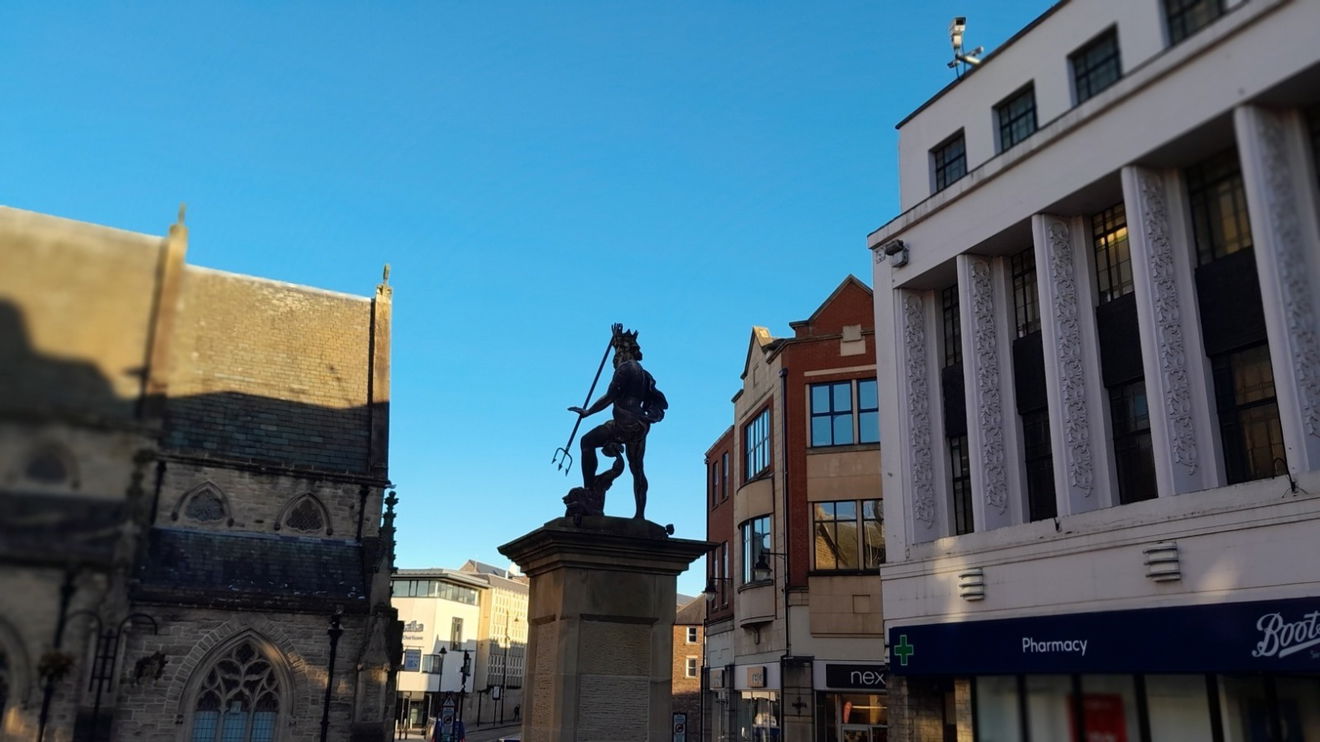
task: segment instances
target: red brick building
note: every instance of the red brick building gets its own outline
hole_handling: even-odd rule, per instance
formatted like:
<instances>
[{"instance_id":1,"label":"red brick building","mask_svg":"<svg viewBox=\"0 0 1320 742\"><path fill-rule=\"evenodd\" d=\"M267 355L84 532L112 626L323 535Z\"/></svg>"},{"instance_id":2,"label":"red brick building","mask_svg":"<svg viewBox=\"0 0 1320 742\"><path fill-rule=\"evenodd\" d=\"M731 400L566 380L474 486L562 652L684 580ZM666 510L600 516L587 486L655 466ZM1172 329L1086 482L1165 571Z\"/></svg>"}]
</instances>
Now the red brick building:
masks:
<instances>
[{"instance_id":1,"label":"red brick building","mask_svg":"<svg viewBox=\"0 0 1320 742\"><path fill-rule=\"evenodd\" d=\"M849 275L808 319L791 323L792 337L776 338L764 327L753 327L739 391L734 395L734 423L707 452L708 540L720 544L708 560L706 738L713 741L763 737L795 741L843 739L846 732L871 732L885 728L884 649L878 569L884 558L881 507L880 449L871 289Z\"/></svg>"}]
</instances>

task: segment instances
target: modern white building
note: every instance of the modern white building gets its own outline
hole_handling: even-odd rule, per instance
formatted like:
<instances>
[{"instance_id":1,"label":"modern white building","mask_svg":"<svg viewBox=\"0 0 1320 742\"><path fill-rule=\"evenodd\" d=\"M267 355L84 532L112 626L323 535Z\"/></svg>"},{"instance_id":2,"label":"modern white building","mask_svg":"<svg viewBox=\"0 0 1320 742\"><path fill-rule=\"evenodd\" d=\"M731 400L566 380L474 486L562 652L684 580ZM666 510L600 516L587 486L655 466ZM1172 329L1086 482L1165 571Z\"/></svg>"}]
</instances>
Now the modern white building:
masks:
<instances>
[{"instance_id":1,"label":"modern white building","mask_svg":"<svg viewBox=\"0 0 1320 742\"><path fill-rule=\"evenodd\" d=\"M1320 740L1320 183L1320 1L1301 0L1063 0L899 124L901 214L868 237L876 258L874 280L887 561L881 570L890 667L890 740Z\"/></svg>"},{"instance_id":2,"label":"modern white building","mask_svg":"<svg viewBox=\"0 0 1320 742\"><path fill-rule=\"evenodd\" d=\"M463 707L463 718L471 720L464 707L476 688L478 641L484 594L488 592L488 583L474 575L438 569L398 569L392 581L393 597L391 602L403 624L403 663L397 679L398 699L396 719L402 729L421 729L428 719L439 716L446 702L452 704L456 714Z\"/></svg>"}]
</instances>

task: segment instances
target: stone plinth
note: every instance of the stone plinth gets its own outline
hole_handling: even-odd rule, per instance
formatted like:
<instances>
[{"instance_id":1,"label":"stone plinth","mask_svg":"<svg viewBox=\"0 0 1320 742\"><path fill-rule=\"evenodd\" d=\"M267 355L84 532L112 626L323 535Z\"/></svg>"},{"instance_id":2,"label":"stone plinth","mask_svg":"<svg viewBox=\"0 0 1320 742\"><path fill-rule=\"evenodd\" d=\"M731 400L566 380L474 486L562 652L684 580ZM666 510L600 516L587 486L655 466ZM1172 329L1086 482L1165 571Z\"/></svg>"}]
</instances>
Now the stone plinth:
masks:
<instances>
[{"instance_id":1,"label":"stone plinth","mask_svg":"<svg viewBox=\"0 0 1320 742\"><path fill-rule=\"evenodd\" d=\"M569 518L556 519L498 549L530 576L529 636L524 693L522 739L526 742L658 742L671 740L671 686L672 628L676 604L676 575L715 545L702 541L669 538L662 527L647 521L607 517L584 517L579 527Z\"/></svg>"}]
</instances>

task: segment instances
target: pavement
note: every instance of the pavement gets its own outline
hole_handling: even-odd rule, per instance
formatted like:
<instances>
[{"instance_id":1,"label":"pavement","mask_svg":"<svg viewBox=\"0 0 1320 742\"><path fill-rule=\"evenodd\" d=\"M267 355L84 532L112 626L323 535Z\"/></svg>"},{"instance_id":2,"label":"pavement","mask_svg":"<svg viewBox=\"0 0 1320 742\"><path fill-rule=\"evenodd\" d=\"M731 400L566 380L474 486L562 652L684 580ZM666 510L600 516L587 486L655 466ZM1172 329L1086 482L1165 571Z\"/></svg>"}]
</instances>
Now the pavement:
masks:
<instances>
[{"instance_id":1,"label":"pavement","mask_svg":"<svg viewBox=\"0 0 1320 742\"><path fill-rule=\"evenodd\" d=\"M519 736L520 730L520 723L514 723L510 722L502 725L484 725L479 728L469 728L467 732L467 742L495 742L503 737L514 736ZM420 730L408 733L401 729L397 736L397 740L411 740L419 742L424 738Z\"/></svg>"}]
</instances>

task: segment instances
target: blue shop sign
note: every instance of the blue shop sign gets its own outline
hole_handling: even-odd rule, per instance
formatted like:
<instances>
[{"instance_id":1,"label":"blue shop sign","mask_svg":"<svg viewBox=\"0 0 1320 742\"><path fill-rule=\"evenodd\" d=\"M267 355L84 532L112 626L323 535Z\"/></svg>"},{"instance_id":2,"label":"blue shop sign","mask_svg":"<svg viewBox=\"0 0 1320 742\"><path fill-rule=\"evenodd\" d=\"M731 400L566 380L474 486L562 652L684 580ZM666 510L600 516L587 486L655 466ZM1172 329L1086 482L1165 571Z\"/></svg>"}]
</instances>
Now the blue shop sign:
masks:
<instances>
[{"instance_id":1,"label":"blue shop sign","mask_svg":"<svg viewBox=\"0 0 1320 742\"><path fill-rule=\"evenodd\" d=\"M1320 598L1299 599L1088 613L896 627L889 630L889 670L897 675L962 675L1051 673L1320 672Z\"/></svg>"}]
</instances>

